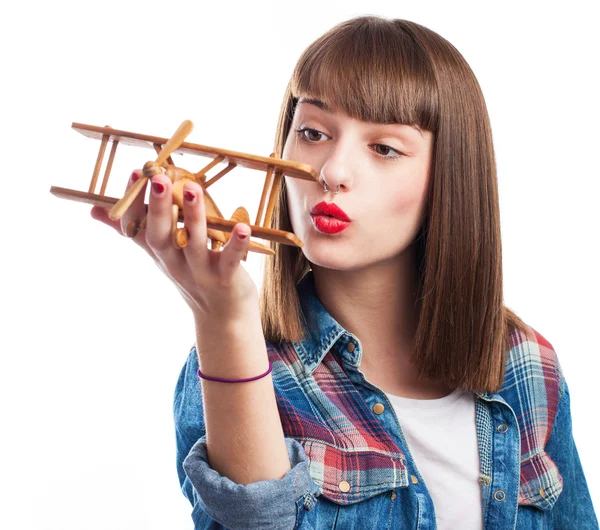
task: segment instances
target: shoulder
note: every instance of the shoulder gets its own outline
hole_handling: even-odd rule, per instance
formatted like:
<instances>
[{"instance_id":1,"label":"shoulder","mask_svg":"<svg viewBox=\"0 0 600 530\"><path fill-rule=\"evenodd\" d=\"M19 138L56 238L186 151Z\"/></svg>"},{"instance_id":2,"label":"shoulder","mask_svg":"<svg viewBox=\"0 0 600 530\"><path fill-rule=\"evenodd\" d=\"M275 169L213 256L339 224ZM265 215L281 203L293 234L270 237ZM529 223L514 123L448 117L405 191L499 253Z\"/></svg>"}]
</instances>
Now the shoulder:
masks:
<instances>
[{"instance_id":1,"label":"shoulder","mask_svg":"<svg viewBox=\"0 0 600 530\"><path fill-rule=\"evenodd\" d=\"M297 369L298 365L301 361L296 350L290 342L284 341L277 343L273 343L266 341L267 354L270 362L274 364L278 363L282 367L290 369Z\"/></svg>"},{"instance_id":2,"label":"shoulder","mask_svg":"<svg viewBox=\"0 0 600 530\"><path fill-rule=\"evenodd\" d=\"M500 393L510 395L515 389L538 393L543 393L560 398L564 389L564 379L557 354L551 343L538 331L527 324L525 330L513 330L509 337L509 344L506 359L506 371L503 385Z\"/></svg>"},{"instance_id":3,"label":"shoulder","mask_svg":"<svg viewBox=\"0 0 600 530\"><path fill-rule=\"evenodd\" d=\"M311 374L307 371L305 366L293 345L289 342L285 341L275 344L266 341L268 359L272 364L272 376L276 397L280 405L284 402L291 401L297 404L300 396L305 393L308 387L312 387L315 383L311 379Z\"/></svg>"},{"instance_id":4,"label":"shoulder","mask_svg":"<svg viewBox=\"0 0 600 530\"><path fill-rule=\"evenodd\" d=\"M525 330L516 330L511 333L507 354L505 379L500 394L514 411L521 429L522 437L534 436L536 441L522 439L522 450L527 446L532 453L543 449L552 430L559 403L565 388L565 383L556 351L550 342L539 332L528 325Z\"/></svg>"},{"instance_id":5,"label":"shoulder","mask_svg":"<svg viewBox=\"0 0 600 530\"><path fill-rule=\"evenodd\" d=\"M561 494L563 481L559 468L547 450L550 437L556 422L558 406L565 389L565 383L556 352L551 343L539 332L527 324L524 330L516 330L511 333L507 352L505 380L500 395L513 410L518 424L520 436L520 471L519 504L533 506L545 510L552 507Z\"/></svg>"}]
</instances>

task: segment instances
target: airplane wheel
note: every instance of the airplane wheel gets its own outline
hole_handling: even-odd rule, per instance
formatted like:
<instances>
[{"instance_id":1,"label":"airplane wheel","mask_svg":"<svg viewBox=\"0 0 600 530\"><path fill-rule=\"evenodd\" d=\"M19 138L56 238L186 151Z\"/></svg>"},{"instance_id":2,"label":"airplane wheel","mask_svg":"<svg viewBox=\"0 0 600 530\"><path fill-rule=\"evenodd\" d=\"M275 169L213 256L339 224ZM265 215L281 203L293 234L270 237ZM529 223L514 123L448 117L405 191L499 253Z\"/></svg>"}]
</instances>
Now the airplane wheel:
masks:
<instances>
[{"instance_id":1,"label":"airplane wheel","mask_svg":"<svg viewBox=\"0 0 600 530\"><path fill-rule=\"evenodd\" d=\"M186 228L177 228L174 233L173 240L174 238L174 243L177 248L184 248L187 246L188 238L188 233Z\"/></svg>"},{"instance_id":2,"label":"airplane wheel","mask_svg":"<svg viewBox=\"0 0 600 530\"><path fill-rule=\"evenodd\" d=\"M140 228L140 223L139 221L135 219L131 219L128 223L126 227L126 236L132 238L136 236Z\"/></svg>"}]
</instances>

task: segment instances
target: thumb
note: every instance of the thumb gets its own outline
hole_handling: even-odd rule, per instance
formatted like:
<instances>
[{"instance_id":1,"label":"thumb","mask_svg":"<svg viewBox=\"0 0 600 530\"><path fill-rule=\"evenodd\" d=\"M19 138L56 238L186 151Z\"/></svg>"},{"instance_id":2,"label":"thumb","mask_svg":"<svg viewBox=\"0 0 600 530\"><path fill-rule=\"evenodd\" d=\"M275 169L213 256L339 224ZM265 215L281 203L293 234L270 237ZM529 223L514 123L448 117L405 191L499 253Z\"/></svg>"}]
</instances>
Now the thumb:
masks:
<instances>
[{"instance_id":1,"label":"thumb","mask_svg":"<svg viewBox=\"0 0 600 530\"><path fill-rule=\"evenodd\" d=\"M101 222L111 227L116 230L119 234L123 235L120 221L113 221L109 218L108 213L108 209L103 207L93 206L90 212L92 218Z\"/></svg>"}]
</instances>

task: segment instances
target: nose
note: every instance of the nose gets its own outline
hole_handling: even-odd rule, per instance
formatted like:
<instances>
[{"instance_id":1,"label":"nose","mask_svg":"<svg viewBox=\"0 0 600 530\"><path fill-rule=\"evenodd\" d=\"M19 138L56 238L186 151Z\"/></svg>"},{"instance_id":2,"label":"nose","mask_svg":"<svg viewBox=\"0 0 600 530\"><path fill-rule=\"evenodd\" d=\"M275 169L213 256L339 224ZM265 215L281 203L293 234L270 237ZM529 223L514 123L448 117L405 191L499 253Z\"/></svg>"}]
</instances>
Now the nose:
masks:
<instances>
[{"instance_id":1,"label":"nose","mask_svg":"<svg viewBox=\"0 0 600 530\"><path fill-rule=\"evenodd\" d=\"M338 189L347 191L352 188L353 179L352 174L352 158L350 154L350 149L340 143L336 144L338 145L333 146L321 168L319 179L320 184L327 188L327 192L337 193Z\"/></svg>"}]
</instances>

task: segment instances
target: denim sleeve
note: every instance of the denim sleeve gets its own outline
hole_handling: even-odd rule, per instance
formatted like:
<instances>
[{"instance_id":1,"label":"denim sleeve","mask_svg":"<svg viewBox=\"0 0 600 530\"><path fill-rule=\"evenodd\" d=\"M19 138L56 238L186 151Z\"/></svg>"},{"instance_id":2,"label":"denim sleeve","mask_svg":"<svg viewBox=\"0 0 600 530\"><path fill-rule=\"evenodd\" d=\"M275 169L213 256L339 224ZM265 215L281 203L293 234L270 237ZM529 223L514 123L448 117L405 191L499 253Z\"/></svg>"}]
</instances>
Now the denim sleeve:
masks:
<instances>
[{"instance_id":1,"label":"denim sleeve","mask_svg":"<svg viewBox=\"0 0 600 530\"><path fill-rule=\"evenodd\" d=\"M221 475L209 466L207 461L206 440L204 436L193 447L183 464L184 469L196 492L198 506L203 513L198 515L203 518L207 515L230 530L268 529L292 530L299 527L304 511L314 509L319 489L312 480L308 471L307 458L301 445L295 440L286 438L286 442L291 468L283 478L257 482L246 485L240 485ZM199 521L195 518L194 524Z\"/></svg>"},{"instance_id":2,"label":"denim sleeve","mask_svg":"<svg viewBox=\"0 0 600 530\"><path fill-rule=\"evenodd\" d=\"M545 448L548 454L556 464L563 480L563 489L551 512L552 528L586 530L598 530L598 523L572 432L572 421L570 409L570 397L569 390L564 377L561 377L561 394L557 412L551 434Z\"/></svg>"},{"instance_id":3,"label":"denim sleeve","mask_svg":"<svg viewBox=\"0 0 600 530\"><path fill-rule=\"evenodd\" d=\"M291 468L283 478L242 485L236 483L216 472L208 463L206 447L206 436L203 413L201 387L197 374L196 348L192 348L187 361L180 374L175 391L174 404L174 413L177 453L177 470L182 491L193 506L192 516L196 530L239 529L261 529L292 530L300 527L305 512L314 508L320 491L308 472L308 460L302 446L296 440L285 438Z\"/></svg>"}]
</instances>

